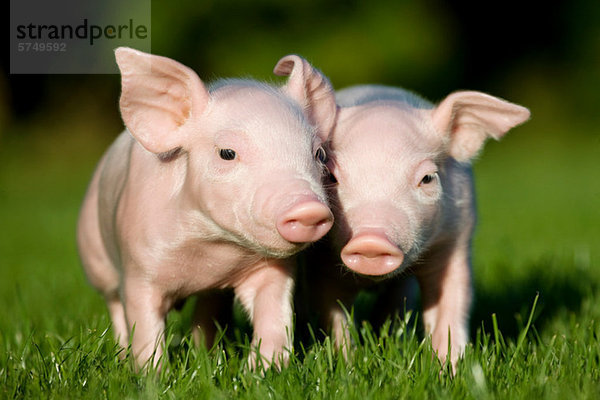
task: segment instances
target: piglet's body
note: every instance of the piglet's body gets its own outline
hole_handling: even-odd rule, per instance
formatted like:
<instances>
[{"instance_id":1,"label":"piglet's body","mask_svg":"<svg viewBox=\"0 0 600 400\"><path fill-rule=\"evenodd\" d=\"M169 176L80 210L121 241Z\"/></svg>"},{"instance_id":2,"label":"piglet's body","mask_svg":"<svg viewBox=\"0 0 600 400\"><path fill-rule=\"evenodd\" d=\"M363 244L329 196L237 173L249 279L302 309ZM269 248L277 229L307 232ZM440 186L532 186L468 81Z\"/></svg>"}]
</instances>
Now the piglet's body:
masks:
<instances>
[{"instance_id":1,"label":"piglet's body","mask_svg":"<svg viewBox=\"0 0 600 400\"><path fill-rule=\"evenodd\" d=\"M397 303L387 307L401 307L401 294L395 282L401 283L403 272L415 274L420 286L425 328L432 336L433 346L441 360L445 361L450 345L452 364L456 362L467 342L467 323L471 298L470 243L476 218L470 161L489 136L498 139L512 127L528 119L529 113L527 109L478 92L455 92L436 106L404 90L379 86L359 86L337 92L339 109L337 124L330 137L331 156L328 165L334 179L332 202L336 215L336 226L332 229L331 263L342 261L355 275L334 268L321 275L309 272L311 279L318 280L315 291L322 297L317 302L340 344L347 336L344 330L345 317L336 300L350 306L359 290L383 280L390 291L385 298ZM310 264L318 265L318 259Z\"/></svg>"},{"instance_id":2,"label":"piglet's body","mask_svg":"<svg viewBox=\"0 0 600 400\"><path fill-rule=\"evenodd\" d=\"M125 348L133 331L132 350L141 366L155 353L155 364L163 351L164 318L177 300L199 293L208 294L197 305L195 325L200 325L210 341L214 302L213 289L232 288L250 315L254 328L254 342L267 360L278 359L290 345L288 334L291 324L290 296L293 284L289 257L324 235L333 223L320 182L323 168L315 158L315 152L326 138L332 124L335 102L327 79L300 57L288 56L280 61L274 72L290 76L287 85L277 88L247 80L220 80L208 91L194 72L175 61L121 47L116 54L122 77L121 113L128 130L119 136L101 160L86 195L78 224L78 243L83 264L89 280L106 298L116 337Z\"/></svg>"}]
</instances>

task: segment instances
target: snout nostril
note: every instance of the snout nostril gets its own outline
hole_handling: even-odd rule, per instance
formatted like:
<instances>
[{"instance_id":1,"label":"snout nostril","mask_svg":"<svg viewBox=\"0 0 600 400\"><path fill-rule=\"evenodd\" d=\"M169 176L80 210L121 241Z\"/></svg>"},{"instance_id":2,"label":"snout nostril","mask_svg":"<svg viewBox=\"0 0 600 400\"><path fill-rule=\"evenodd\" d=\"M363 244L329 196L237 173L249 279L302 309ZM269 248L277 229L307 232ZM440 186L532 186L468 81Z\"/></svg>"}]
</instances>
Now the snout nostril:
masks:
<instances>
[{"instance_id":1,"label":"snout nostril","mask_svg":"<svg viewBox=\"0 0 600 400\"><path fill-rule=\"evenodd\" d=\"M320 203L314 204L302 204L289 211L284 223L298 223L307 226L317 226L329 223L333 221L333 217L329 209Z\"/></svg>"},{"instance_id":2,"label":"snout nostril","mask_svg":"<svg viewBox=\"0 0 600 400\"><path fill-rule=\"evenodd\" d=\"M326 217L321 219L314 224L317 226L321 226L329 224L333 222L333 218L330 214Z\"/></svg>"},{"instance_id":3,"label":"snout nostril","mask_svg":"<svg viewBox=\"0 0 600 400\"><path fill-rule=\"evenodd\" d=\"M305 220L293 219L288 220L283 223L292 224L301 224L305 226L322 226L330 223L333 220L326 218L324 218L320 220L315 222Z\"/></svg>"},{"instance_id":4,"label":"snout nostril","mask_svg":"<svg viewBox=\"0 0 600 400\"><path fill-rule=\"evenodd\" d=\"M374 259L382 257L392 257L394 256L390 253L383 253L364 251L366 252L361 252L345 253L350 256L359 257L364 257L370 259Z\"/></svg>"}]
</instances>

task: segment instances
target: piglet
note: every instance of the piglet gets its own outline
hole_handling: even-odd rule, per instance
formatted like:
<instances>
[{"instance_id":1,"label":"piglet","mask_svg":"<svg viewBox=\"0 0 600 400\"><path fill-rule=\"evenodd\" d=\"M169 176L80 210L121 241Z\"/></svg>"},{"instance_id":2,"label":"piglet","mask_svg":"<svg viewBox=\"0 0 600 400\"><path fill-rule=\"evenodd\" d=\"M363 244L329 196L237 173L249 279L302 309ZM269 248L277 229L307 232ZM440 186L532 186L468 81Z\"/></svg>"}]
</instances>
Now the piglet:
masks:
<instances>
[{"instance_id":1,"label":"piglet","mask_svg":"<svg viewBox=\"0 0 600 400\"><path fill-rule=\"evenodd\" d=\"M128 48L117 48L116 59L122 75L121 113L127 129L115 141L100 161L85 197L79 218L77 239L81 260L89 280L104 296L112 319L115 336L124 348L131 339L132 352L138 364L143 365L153 357L156 366L164 350L165 316L177 301L194 294L207 294L208 300L216 289L232 288L249 315L254 327L253 346L260 346L260 353L267 362L281 360L285 349L290 347L292 272L291 256L327 233L333 222L321 182L324 167L322 145L335 120L335 98L328 80L305 60L295 55L283 57L274 69L277 74L290 76L285 86L276 87L250 80L219 80L208 88L192 70L171 59L147 54ZM194 324L210 331L212 301L198 301Z\"/></svg>"},{"instance_id":2,"label":"piglet","mask_svg":"<svg viewBox=\"0 0 600 400\"><path fill-rule=\"evenodd\" d=\"M470 164L488 137L499 139L511 128L526 121L530 115L527 109L480 92L470 91L455 92L435 106L418 96L398 88L366 85L349 88L336 93L339 110L336 127L330 136L330 157L326 164L331 172L332 202L336 223L332 230L330 254L310 261L309 266L318 267L319 271L308 271L315 292L319 297L314 305L320 310L324 322L332 326L334 337L339 345L348 338L345 328L345 316L337 301L348 307L352 304L359 290L369 286L386 285L386 297L400 303L399 284L404 284L403 277L412 272L420 285L425 330L431 335L433 347L441 361L445 361L449 352L453 367L461 355L468 340L467 326L472 294L470 256L471 238L476 219L472 173ZM357 274L346 274L338 268L325 268L321 263L338 264L340 259L347 268Z\"/></svg>"}]
</instances>

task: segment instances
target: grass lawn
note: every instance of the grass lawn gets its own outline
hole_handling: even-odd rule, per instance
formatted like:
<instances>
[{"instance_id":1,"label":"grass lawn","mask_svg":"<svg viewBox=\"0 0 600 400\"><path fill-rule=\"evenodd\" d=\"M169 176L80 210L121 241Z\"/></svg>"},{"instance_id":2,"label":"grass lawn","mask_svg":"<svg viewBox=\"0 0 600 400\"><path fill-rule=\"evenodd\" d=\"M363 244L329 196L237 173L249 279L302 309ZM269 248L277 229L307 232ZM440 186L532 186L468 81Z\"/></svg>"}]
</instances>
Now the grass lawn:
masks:
<instances>
[{"instance_id":1,"label":"grass lawn","mask_svg":"<svg viewBox=\"0 0 600 400\"><path fill-rule=\"evenodd\" d=\"M170 315L168 326L170 364L159 376L136 373L129 359L120 362L112 336L108 314L101 299L86 282L78 262L74 234L78 208L95 164L111 139L101 134L104 126L89 127L89 121L70 121L70 134L60 129L67 124L31 125L0 140L0 304L0 398L262 398L319 398L352 399L383 398L491 398L530 399L599 398L600 389L600 134L572 132L573 127L535 125L535 119L497 143L489 143L475 167L480 217L473 255L476 297L471 320L472 341L454 377L440 371L440 365L431 355L431 344L423 338L420 326L395 320L392 328L378 334L363 323L352 330L358 344L346 361L334 352L328 340L296 346L289 366L282 371L250 372L244 367L249 344L243 327L229 327L231 334L210 351L190 345L190 306Z\"/></svg>"}]
</instances>

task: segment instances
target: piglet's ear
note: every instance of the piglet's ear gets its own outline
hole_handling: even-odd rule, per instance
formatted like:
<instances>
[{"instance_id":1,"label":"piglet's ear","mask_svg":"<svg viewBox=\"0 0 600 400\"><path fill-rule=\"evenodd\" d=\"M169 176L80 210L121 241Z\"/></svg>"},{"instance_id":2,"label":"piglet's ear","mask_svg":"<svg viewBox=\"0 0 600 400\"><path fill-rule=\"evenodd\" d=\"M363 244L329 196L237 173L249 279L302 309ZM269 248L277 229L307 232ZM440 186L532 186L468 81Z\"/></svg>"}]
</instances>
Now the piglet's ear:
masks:
<instances>
[{"instance_id":1,"label":"piglet's ear","mask_svg":"<svg viewBox=\"0 0 600 400\"><path fill-rule=\"evenodd\" d=\"M120 107L123 120L128 129L137 141L150 152L160 153L184 146L191 130L191 121L202 113L209 99L209 95L201 80L194 71L171 59L141 52L130 48L121 47L115 50L116 60L122 74L122 91L120 101Z\"/></svg>"},{"instance_id":2,"label":"piglet's ear","mask_svg":"<svg viewBox=\"0 0 600 400\"><path fill-rule=\"evenodd\" d=\"M274 69L275 74L281 76L289 76L288 81L284 87L285 91L302 105L309 120L313 125L317 127L319 137L325 142L334 125L335 121L337 108L333 89L327 77L314 67L307 61L303 58L296 55L289 55L280 59Z\"/></svg>"},{"instance_id":3,"label":"piglet's ear","mask_svg":"<svg viewBox=\"0 0 600 400\"><path fill-rule=\"evenodd\" d=\"M449 95L434 109L432 117L434 126L439 133L449 136L449 154L460 162L467 162L477 154L488 137L492 137L497 140L503 136L512 128L524 122L529 119L530 113L528 109L480 92L470 91L461 91Z\"/></svg>"}]
</instances>

